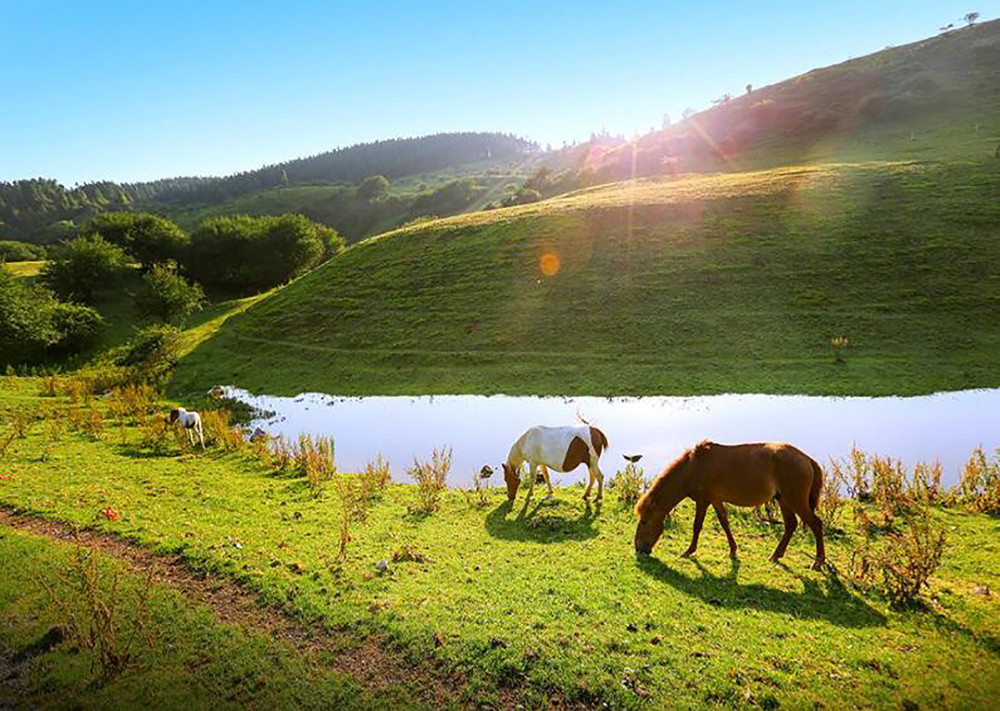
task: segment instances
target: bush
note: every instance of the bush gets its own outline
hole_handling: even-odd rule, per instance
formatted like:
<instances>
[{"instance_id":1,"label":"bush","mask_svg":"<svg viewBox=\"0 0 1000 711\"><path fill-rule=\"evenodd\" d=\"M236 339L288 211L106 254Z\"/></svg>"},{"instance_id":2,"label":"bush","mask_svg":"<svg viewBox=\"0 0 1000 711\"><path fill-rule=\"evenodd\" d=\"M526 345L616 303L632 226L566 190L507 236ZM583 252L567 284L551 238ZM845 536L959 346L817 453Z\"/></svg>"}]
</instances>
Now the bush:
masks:
<instances>
[{"instance_id":1,"label":"bush","mask_svg":"<svg viewBox=\"0 0 1000 711\"><path fill-rule=\"evenodd\" d=\"M439 450L434 448L430 462L421 462L415 459L413 466L406 471L417 483L420 500L419 512L427 514L436 511L439 506L441 494L446 486L447 475L450 469L452 458L452 448Z\"/></svg>"},{"instance_id":2,"label":"bush","mask_svg":"<svg viewBox=\"0 0 1000 711\"><path fill-rule=\"evenodd\" d=\"M624 470L619 470L609 484L609 488L613 488L616 492L619 502L631 506L635 504L646 490L647 486L644 476L644 470L632 462L628 462Z\"/></svg>"},{"instance_id":3,"label":"bush","mask_svg":"<svg viewBox=\"0 0 1000 711\"><path fill-rule=\"evenodd\" d=\"M958 489L959 499L968 508L973 511L994 514L1000 514L1000 453L991 461L980 446L974 450L963 471Z\"/></svg>"},{"instance_id":4,"label":"bush","mask_svg":"<svg viewBox=\"0 0 1000 711\"><path fill-rule=\"evenodd\" d=\"M205 221L193 232L187 257L183 264L185 271L204 284L212 284L241 290L254 289L267 289L285 282L311 269L326 257L343 249L343 242L334 230L309 220L301 215L288 214L278 217L254 217L242 216L213 218Z\"/></svg>"},{"instance_id":5,"label":"bush","mask_svg":"<svg viewBox=\"0 0 1000 711\"><path fill-rule=\"evenodd\" d=\"M387 178L382 175L372 175L365 179L358 188L358 196L364 199L369 200L377 199L383 197L387 192L390 184Z\"/></svg>"},{"instance_id":6,"label":"bush","mask_svg":"<svg viewBox=\"0 0 1000 711\"><path fill-rule=\"evenodd\" d=\"M140 330L125 347L118 352L115 363L127 370L127 380L131 382L144 382L156 384L164 382L178 361L180 353L180 331L175 327L168 325L153 325Z\"/></svg>"},{"instance_id":7,"label":"bush","mask_svg":"<svg viewBox=\"0 0 1000 711\"><path fill-rule=\"evenodd\" d=\"M94 217L81 231L81 236L91 236L100 235L104 240L118 246L147 268L157 263L181 259L189 241L187 235L174 223L164 218L147 213L115 212L107 212Z\"/></svg>"},{"instance_id":8,"label":"bush","mask_svg":"<svg viewBox=\"0 0 1000 711\"><path fill-rule=\"evenodd\" d=\"M105 240L99 235L77 238L56 248L54 258L44 266L41 277L42 281L63 298L76 298L86 302L92 301L96 291L111 288L118 284L129 267L129 259L121 248Z\"/></svg>"},{"instance_id":9,"label":"bush","mask_svg":"<svg viewBox=\"0 0 1000 711\"><path fill-rule=\"evenodd\" d=\"M319 436L314 439L309 435L301 434L293 451L294 461L300 472L306 479L309 486L313 493L317 495L321 492L323 484L333 478L336 474L336 467L334 459L334 446L332 438Z\"/></svg>"},{"instance_id":10,"label":"bush","mask_svg":"<svg viewBox=\"0 0 1000 711\"><path fill-rule=\"evenodd\" d=\"M16 278L6 270L0 268L0 363L8 364L34 362L52 354L63 355L78 352L92 343L103 326L103 320L95 310L86 306L59 302L49 290Z\"/></svg>"},{"instance_id":11,"label":"bush","mask_svg":"<svg viewBox=\"0 0 1000 711\"><path fill-rule=\"evenodd\" d=\"M44 246L17 241L9 240L0 240L0 262L11 262L44 260L46 257L46 250Z\"/></svg>"},{"instance_id":12,"label":"bush","mask_svg":"<svg viewBox=\"0 0 1000 711\"><path fill-rule=\"evenodd\" d=\"M190 315L202 309L205 302L204 292L198 284L189 282L177 272L176 264L172 262L154 264L143 277L146 290L137 297L139 308L145 313L160 319L166 323L182 326Z\"/></svg>"},{"instance_id":13,"label":"bush","mask_svg":"<svg viewBox=\"0 0 1000 711\"><path fill-rule=\"evenodd\" d=\"M875 589L882 593L897 607L906 607L914 605L929 582L931 576L939 565L944 550L946 535L943 527L933 524L928 509L920 509L914 514L907 515L902 531L891 531L881 546L873 547L869 526L863 510L859 514L862 539L852 553L848 575L854 584L863 589Z\"/></svg>"},{"instance_id":14,"label":"bush","mask_svg":"<svg viewBox=\"0 0 1000 711\"><path fill-rule=\"evenodd\" d=\"M430 193L426 193L419 196L414 200L411 212L412 216L429 215L445 215L454 214L469 206L484 194L485 190L469 179L462 179L449 182Z\"/></svg>"}]
</instances>

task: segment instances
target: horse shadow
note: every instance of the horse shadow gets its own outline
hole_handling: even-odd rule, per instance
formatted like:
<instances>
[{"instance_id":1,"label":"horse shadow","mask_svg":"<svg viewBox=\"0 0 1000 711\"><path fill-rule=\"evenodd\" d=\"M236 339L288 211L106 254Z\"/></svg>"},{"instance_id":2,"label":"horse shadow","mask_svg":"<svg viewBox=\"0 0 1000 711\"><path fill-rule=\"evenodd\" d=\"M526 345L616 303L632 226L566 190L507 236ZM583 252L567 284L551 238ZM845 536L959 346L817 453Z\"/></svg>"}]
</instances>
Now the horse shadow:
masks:
<instances>
[{"instance_id":1,"label":"horse shadow","mask_svg":"<svg viewBox=\"0 0 1000 711\"><path fill-rule=\"evenodd\" d=\"M832 573L822 581L802 575L782 564L777 566L798 578L805 589L800 592L788 591L758 583L739 584L740 561L732 561L728 572L723 575L714 574L694 558L692 562L701 574L697 577L690 577L652 556L636 555L636 565L640 570L682 592L721 609L748 609L783 614L798 619L821 619L834 625L847 628L865 628L887 625L887 617L853 593Z\"/></svg>"},{"instance_id":2,"label":"horse shadow","mask_svg":"<svg viewBox=\"0 0 1000 711\"><path fill-rule=\"evenodd\" d=\"M510 516L516 506L515 502L505 501L487 514L485 518L485 528L492 537L504 540L530 541L542 543L555 543L594 538L599 533L594 524L601 511L601 503L593 504L587 501L582 513L576 504L558 500L532 502L526 499L516 515Z\"/></svg>"}]
</instances>

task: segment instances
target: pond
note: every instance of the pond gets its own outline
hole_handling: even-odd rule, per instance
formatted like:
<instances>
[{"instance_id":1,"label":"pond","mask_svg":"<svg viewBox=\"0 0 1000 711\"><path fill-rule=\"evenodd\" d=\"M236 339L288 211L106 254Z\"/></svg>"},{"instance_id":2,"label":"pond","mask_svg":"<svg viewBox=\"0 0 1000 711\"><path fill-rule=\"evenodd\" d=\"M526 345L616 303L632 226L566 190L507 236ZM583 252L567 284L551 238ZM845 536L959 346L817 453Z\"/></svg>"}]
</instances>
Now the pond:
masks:
<instances>
[{"instance_id":1,"label":"pond","mask_svg":"<svg viewBox=\"0 0 1000 711\"><path fill-rule=\"evenodd\" d=\"M256 396L237 388L226 388L226 395L268 414L251 423L272 434L294 439L301 433L334 437L337 466L343 471L356 471L380 453L391 462L393 481L408 481L405 470L416 458L427 459L434 447L453 447L454 456L449 486L469 487L476 472L487 463L496 471L491 484L502 485L500 466L512 442L528 427L535 424L576 424L580 416L600 427L609 438L609 450L601 456L601 467L607 479L624 465L623 454L640 454L647 478L655 474L687 447L705 438L724 443L784 441L798 446L826 467L830 457L846 457L853 444L869 453L901 458L910 466L920 461L943 463L945 483L954 483L974 447L982 445L989 454L1000 445L1000 389L960 391L915 397L829 397L740 394L690 397L574 398L453 395L410 397L342 397L313 393L290 397ZM584 466L569 474L552 473L553 481L565 485L587 478Z\"/></svg>"}]
</instances>

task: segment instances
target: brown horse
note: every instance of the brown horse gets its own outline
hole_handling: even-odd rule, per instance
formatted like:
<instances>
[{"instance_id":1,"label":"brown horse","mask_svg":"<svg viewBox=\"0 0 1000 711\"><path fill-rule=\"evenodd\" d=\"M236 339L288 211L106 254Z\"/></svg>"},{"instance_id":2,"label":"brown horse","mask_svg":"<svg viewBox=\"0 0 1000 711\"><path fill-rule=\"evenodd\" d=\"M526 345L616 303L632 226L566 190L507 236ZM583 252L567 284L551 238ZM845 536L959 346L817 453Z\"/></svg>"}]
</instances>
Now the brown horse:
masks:
<instances>
[{"instance_id":1,"label":"brown horse","mask_svg":"<svg viewBox=\"0 0 1000 711\"><path fill-rule=\"evenodd\" d=\"M729 446L704 441L683 454L660 474L636 505L635 510L639 518L634 541L637 553L649 554L662 533L666 516L684 498L695 500L696 510L692 542L681 557L690 557L695 553L707 508L713 506L728 540L731 558L737 558L737 545L730 528L724 503L748 507L760 506L775 497L779 502L785 526L784 534L770 559L775 562L782 557L797 526L796 515L812 530L816 541L816 558L812 568L820 569L825 561L825 553L822 522L816 512L823 484L823 471L817 462L793 446L781 443L760 443Z\"/></svg>"}]
</instances>

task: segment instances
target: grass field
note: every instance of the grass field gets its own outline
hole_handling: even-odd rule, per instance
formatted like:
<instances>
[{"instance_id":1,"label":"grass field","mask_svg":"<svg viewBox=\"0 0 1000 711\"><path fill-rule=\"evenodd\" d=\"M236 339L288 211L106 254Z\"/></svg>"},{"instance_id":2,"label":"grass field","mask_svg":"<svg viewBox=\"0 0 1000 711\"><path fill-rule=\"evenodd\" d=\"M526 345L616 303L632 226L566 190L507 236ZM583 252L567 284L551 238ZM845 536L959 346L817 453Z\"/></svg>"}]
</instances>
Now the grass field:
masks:
<instances>
[{"instance_id":1,"label":"grass field","mask_svg":"<svg viewBox=\"0 0 1000 711\"><path fill-rule=\"evenodd\" d=\"M402 229L366 241L246 310L183 360L173 387L176 393L196 392L216 383L233 383L257 392L294 394L308 390L334 393L691 394L730 392L896 395L999 385L1000 231L1000 162L875 163L796 166L757 172L683 176L604 185L527 206L470 214ZM847 337L846 365L836 365L830 339Z\"/></svg>"},{"instance_id":2,"label":"grass field","mask_svg":"<svg viewBox=\"0 0 1000 711\"><path fill-rule=\"evenodd\" d=\"M95 440L38 423L5 453L0 493L2 506L116 534L146 550L179 556L189 568L235 583L296 619L319 624L359 645L372 640L415 664L426 663L454 680L457 701L535 707L557 702L622 707L780 706L985 707L1000 690L1000 608L995 595L976 591L999 589L997 519L946 508L934 513L949 533L944 562L932 581L927 609L901 612L843 585L834 574L810 571L812 540L798 533L783 566L766 562L780 531L749 516L733 516L742 562L731 566L723 537L713 518L706 528L696 561L677 560L689 537L691 510L684 503L651 558L637 559L632 551L633 515L611 492L603 506L585 506L576 487L561 490L553 503L509 503L498 489L479 507L460 491L446 491L439 511L429 515L409 513L417 498L414 485L391 484L352 530L345 563L337 562L340 504L331 484L317 497L298 476L277 475L240 454L157 454L141 447L137 430L111 428ZM0 408L67 407L68 402L39 397L37 379L2 378ZM28 627L15 612L35 605L23 603L3 605L4 638L23 644L46 628L44 620ZM829 558L842 570L856 541L850 516L829 527ZM48 670L55 687L77 688L82 662L60 649ZM0 560L47 554L37 542L6 533L0 540ZM236 640L230 668L249 668L264 647L259 640ZM170 657L146 694L166 693L178 661ZM381 576L375 564L406 548L423 556L420 562L393 562ZM0 594L32 600L31 580L25 585L3 583ZM298 662L289 659L276 673L276 695ZM122 517L114 522L98 513L110 506ZM197 646L197 637L179 647L181 656ZM398 463L392 463L394 481L405 480ZM215 634L207 624L197 634Z\"/></svg>"},{"instance_id":3,"label":"grass field","mask_svg":"<svg viewBox=\"0 0 1000 711\"><path fill-rule=\"evenodd\" d=\"M74 545L0 525L0 564L6 572L0 579L0 667L6 674L0 684L0 708L94 708L113 709L156 708L329 708L333 706L373 709L404 705L413 698L402 689L371 693L329 668L320 658L300 653L289 644L257 630L248 632L237 624L222 624L207 605L193 601L170 583L155 583L145 603L141 603L147 576L109 556L98 554L100 572L107 592L116 569L120 577L119 640L130 637L136 621L145 617L144 637L129 647L135 658L130 666L112 678L96 678L91 665L98 655L90 650L76 649L53 631L68 619L52 599L79 611L87 610L87 598L81 588L54 579L53 570L76 581L70 570L75 559Z\"/></svg>"},{"instance_id":4,"label":"grass field","mask_svg":"<svg viewBox=\"0 0 1000 711\"><path fill-rule=\"evenodd\" d=\"M24 261L20 262L6 262L3 266L16 276L24 278L36 277L40 273L42 266L46 263L43 261Z\"/></svg>"}]
</instances>

